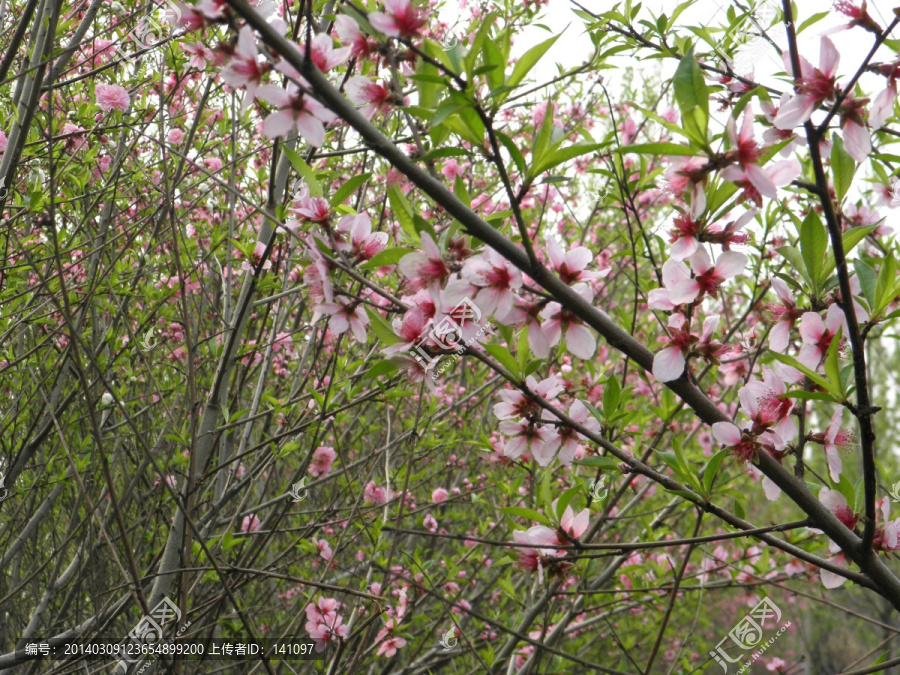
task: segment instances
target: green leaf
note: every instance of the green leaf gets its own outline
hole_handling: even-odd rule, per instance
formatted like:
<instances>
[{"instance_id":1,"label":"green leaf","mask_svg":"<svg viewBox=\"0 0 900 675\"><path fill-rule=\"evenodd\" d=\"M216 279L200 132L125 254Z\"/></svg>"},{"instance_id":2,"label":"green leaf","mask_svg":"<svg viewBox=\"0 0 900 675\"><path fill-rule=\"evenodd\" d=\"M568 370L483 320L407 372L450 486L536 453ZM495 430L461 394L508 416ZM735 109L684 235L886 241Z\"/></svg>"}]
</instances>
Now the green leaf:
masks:
<instances>
[{"instance_id":1,"label":"green leaf","mask_svg":"<svg viewBox=\"0 0 900 675\"><path fill-rule=\"evenodd\" d=\"M614 376L609 376L605 382L602 400L603 413L605 418L609 419L615 412L619 405L621 393L621 388L619 382Z\"/></svg>"},{"instance_id":2,"label":"green leaf","mask_svg":"<svg viewBox=\"0 0 900 675\"><path fill-rule=\"evenodd\" d=\"M419 236L414 224L413 211L412 207L397 187L390 187L387 192L392 212L394 216L400 224L402 229L414 242L418 243Z\"/></svg>"},{"instance_id":3,"label":"green leaf","mask_svg":"<svg viewBox=\"0 0 900 675\"><path fill-rule=\"evenodd\" d=\"M309 188L309 195L312 197L323 197L323 191L316 177L314 172L298 153L292 150L284 144L281 148L288 158L295 170L303 177Z\"/></svg>"},{"instance_id":4,"label":"green leaf","mask_svg":"<svg viewBox=\"0 0 900 675\"><path fill-rule=\"evenodd\" d=\"M396 344L404 341L394 333L391 326L380 314L369 307L365 306L365 310L368 316L373 333L383 342L389 345Z\"/></svg>"},{"instance_id":5,"label":"green leaf","mask_svg":"<svg viewBox=\"0 0 900 675\"><path fill-rule=\"evenodd\" d=\"M565 491L558 499L556 509L556 516L558 520L561 520L566 508L576 496L578 496L582 491L581 486L576 486Z\"/></svg>"},{"instance_id":6,"label":"green leaf","mask_svg":"<svg viewBox=\"0 0 900 675\"><path fill-rule=\"evenodd\" d=\"M524 158L518 147L510 137L499 131L495 131L496 136L510 154L517 168L520 175L524 175L526 172L526 166Z\"/></svg>"},{"instance_id":7,"label":"green leaf","mask_svg":"<svg viewBox=\"0 0 900 675\"><path fill-rule=\"evenodd\" d=\"M592 456L594 457L589 457L573 460L573 464L590 467L597 468L603 471L619 471L619 467L622 462L616 458Z\"/></svg>"},{"instance_id":8,"label":"green leaf","mask_svg":"<svg viewBox=\"0 0 900 675\"><path fill-rule=\"evenodd\" d=\"M714 455L710 459L707 463L703 471L703 480L705 491L705 496L708 498L711 492L713 480L721 467L728 452L727 449L721 449Z\"/></svg>"},{"instance_id":9,"label":"green leaf","mask_svg":"<svg viewBox=\"0 0 900 675\"><path fill-rule=\"evenodd\" d=\"M838 202L842 201L849 189L853 179L856 169L856 163L845 150L843 142L840 136L835 133L832 138L833 142L831 153L831 159L833 178L833 183Z\"/></svg>"},{"instance_id":10,"label":"green leaf","mask_svg":"<svg viewBox=\"0 0 900 675\"><path fill-rule=\"evenodd\" d=\"M537 511L523 507L514 506L499 508L502 513L527 520L530 520L550 527L551 523L547 517Z\"/></svg>"},{"instance_id":11,"label":"green leaf","mask_svg":"<svg viewBox=\"0 0 900 675\"><path fill-rule=\"evenodd\" d=\"M496 344L487 344L484 349L489 352L511 375L516 376L520 373L518 363L506 347Z\"/></svg>"},{"instance_id":12,"label":"green leaf","mask_svg":"<svg viewBox=\"0 0 900 675\"><path fill-rule=\"evenodd\" d=\"M853 263L863 294L870 308L874 307L876 300L876 286L877 280L875 272L871 267L859 259L855 259Z\"/></svg>"},{"instance_id":13,"label":"green leaf","mask_svg":"<svg viewBox=\"0 0 900 675\"><path fill-rule=\"evenodd\" d=\"M811 16L800 24L797 30L798 35L804 31L808 27L816 23L830 14L832 13L828 11L816 13Z\"/></svg>"},{"instance_id":14,"label":"green leaf","mask_svg":"<svg viewBox=\"0 0 900 675\"><path fill-rule=\"evenodd\" d=\"M831 402L835 402L835 398L828 394L821 392L815 392L798 389L783 394L782 397L789 398L795 398L807 400L819 400Z\"/></svg>"},{"instance_id":15,"label":"green leaf","mask_svg":"<svg viewBox=\"0 0 900 675\"><path fill-rule=\"evenodd\" d=\"M805 265L803 256L799 250L790 246L781 246L776 249L794 268L804 279L809 287L812 288L814 284Z\"/></svg>"},{"instance_id":16,"label":"green leaf","mask_svg":"<svg viewBox=\"0 0 900 675\"><path fill-rule=\"evenodd\" d=\"M802 223L800 231L800 249L806 268L814 283L813 293L818 295L818 290L826 278L822 273L824 260L828 247L828 234L815 211L810 210Z\"/></svg>"},{"instance_id":17,"label":"green leaf","mask_svg":"<svg viewBox=\"0 0 900 675\"><path fill-rule=\"evenodd\" d=\"M397 264L405 256L410 253L414 253L415 249L403 247L395 247L386 249L378 253L365 263L359 266L362 269L367 269L393 265Z\"/></svg>"},{"instance_id":18,"label":"green leaf","mask_svg":"<svg viewBox=\"0 0 900 675\"><path fill-rule=\"evenodd\" d=\"M471 208L471 199L465 185L465 183L458 174L455 179L453 191L456 197L468 207Z\"/></svg>"},{"instance_id":19,"label":"green leaf","mask_svg":"<svg viewBox=\"0 0 900 675\"><path fill-rule=\"evenodd\" d=\"M370 178L371 173L366 173L359 175L353 176L336 191L331 202L332 208L342 203Z\"/></svg>"},{"instance_id":20,"label":"green leaf","mask_svg":"<svg viewBox=\"0 0 900 675\"><path fill-rule=\"evenodd\" d=\"M522 82L527 75L540 59L553 45L559 38L562 34L559 34L531 48L518 60L505 84L508 87L515 87Z\"/></svg>"},{"instance_id":21,"label":"green leaf","mask_svg":"<svg viewBox=\"0 0 900 675\"><path fill-rule=\"evenodd\" d=\"M841 378L839 358L838 354L842 331L842 327L840 327L831 342L828 349L824 365L824 370L830 382L835 390L841 393L841 398L844 399L843 388L841 382Z\"/></svg>"},{"instance_id":22,"label":"green leaf","mask_svg":"<svg viewBox=\"0 0 900 675\"><path fill-rule=\"evenodd\" d=\"M528 326L526 325L520 332L517 344L516 350L517 364L519 368L519 374L524 373L527 365L530 353L530 349L528 343Z\"/></svg>"},{"instance_id":23,"label":"green leaf","mask_svg":"<svg viewBox=\"0 0 900 675\"><path fill-rule=\"evenodd\" d=\"M697 154L696 150L689 147L669 142L659 142L657 143L649 143L628 145L620 148L620 152L627 152L641 154L675 156L694 156Z\"/></svg>"},{"instance_id":24,"label":"green leaf","mask_svg":"<svg viewBox=\"0 0 900 675\"><path fill-rule=\"evenodd\" d=\"M872 314L873 318L880 315L881 311L889 305L898 294L898 277L897 262L892 252L883 258L881 267L877 278L875 294L876 301Z\"/></svg>"},{"instance_id":25,"label":"green leaf","mask_svg":"<svg viewBox=\"0 0 900 675\"><path fill-rule=\"evenodd\" d=\"M376 378L396 371L397 367L396 365L387 360L377 361L363 376L363 379L368 378Z\"/></svg>"},{"instance_id":26,"label":"green leaf","mask_svg":"<svg viewBox=\"0 0 900 675\"><path fill-rule=\"evenodd\" d=\"M689 52L683 57L674 75L674 90L676 101L681 112L683 125L690 137L704 147L708 145L707 137L709 116L709 91L692 47Z\"/></svg>"},{"instance_id":27,"label":"green leaf","mask_svg":"<svg viewBox=\"0 0 900 675\"><path fill-rule=\"evenodd\" d=\"M785 364L793 367L800 371L808 378L816 384L832 394L836 397L840 397L840 392L835 390L829 381L820 375L810 369L798 361L794 358L784 354L777 353L770 350L769 352L772 357Z\"/></svg>"},{"instance_id":28,"label":"green leaf","mask_svg":"<svg viewBox=\"0 0 900 675\"><path fill-rule=\"evenodd\" d=\"M541 156L539 160L536 159L528 174L534 178L566 161L598 150L606 145L606 143L583 143L553 150Z\"/></svg>"}]
</instances>

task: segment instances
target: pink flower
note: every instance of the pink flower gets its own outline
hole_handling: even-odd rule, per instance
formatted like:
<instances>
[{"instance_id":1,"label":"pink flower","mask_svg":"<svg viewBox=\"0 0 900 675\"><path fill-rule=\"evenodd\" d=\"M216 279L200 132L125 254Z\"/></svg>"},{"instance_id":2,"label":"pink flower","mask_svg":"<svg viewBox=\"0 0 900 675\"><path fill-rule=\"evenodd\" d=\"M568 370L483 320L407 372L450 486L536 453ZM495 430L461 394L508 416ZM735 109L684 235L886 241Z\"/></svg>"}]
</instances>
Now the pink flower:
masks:
<instances>
[{"instance_id":1,"label":"pink flower","mask_svg":"<svg viewBox=\"0 0 900 675\"><path fill-rule=\"evenodd\" d=\"M847 579L840 575L820 567L820 579L823 585L827 589L833 589L839 587L845 583ZM829 541L829 552L833 555L827 559L831 563L843 568L848 568L848 563L846 555L841 550L839 546L832 541Z\"/></svg>"},{"instance_id":2,"label":"pink flower","mask_svg":"<svg viewBox=\"0 0 900 675\"><path fill-rule=\"evenodd\" d=\"M743 199L762 206L762 195L757 188L757 184L764 180L771 183L774 187L781 187L787 185L801 173L801 167L798 161L791 159L773 163L755 173L752 179L748 171L737 166L730 166L724 169L721 173L722 178L734 183L743 189Z\"/></svg>"},{"instance_id":3,"label":"pink flower","mask_svg":"<svg viewBox=\"0 0 900 675\"><path fill-rule=\"evenodd\" d=\"M729 422L717 422L712 425L712 434L718 441L730 449L735 457L741 462L748 462L755 458L758 446L755 440L749 435L744 433L735 425Z\"/></svg>"},{"instance_id":4,"label":"pink flower","mask_svg":"<svg viewBox=\"0 0 900 675\"><path fill-rule=\"evenodd\" d=\"M761 195L773 199L777 196L776 187L768 175L759 165L762 150L754 138L752 108L748 105L745 110L740 133L737 132L734 117L729 117L727 123L727 132L734 149L728 153L728 158L738 163L745 173L749 181Z\"/></svg>"},{"instance_id":5,"label":"pink flower","mask_svg":"<svg viewBox=\"0 0 900 675\"><path fill-rule=\"evenodd\" d=\"M531 572L537 570L551 558L558 557L556 547L563 545L559 540L557 533L550 528L542 525L530 527L527 531L513 531L513 541L518 544L526 544L530 546L516 547L516 553L518 557L517 565L521 568Z\"/></svg>"},{"instance_id":6,"label":"pink flower","mask_svg":"<svg viewBox=\"0 0 900 675\"><path fill-rule=\"evenodd\" d=\"M345 84L345 91L349 100L355 104L364 106L360 111L366 119L371 119L379 112L386 114L391 111L391 105L397 101L388 85L379 84L364 76L354 76Z\"/></svg>"},{"instance_id":7,"label":"pink flower","mask_svg":"<svg viewBox=\"0 0 900 675\"><path fill-rule=\"evenodd\" d=\"M325 139L324 125L334 121L337 117L317 101L302 93L293 83L289 83L287 90L275 85L265 85L258 88L257 96L278 108L277 112L272 113L263 121L262 132L268 139L287 135L294 128L312 146L321 147Z\"/></svg>"},{"instance_id":8,"label":"pink flower","mask_svg":"<svg viewBox=\"0 0 900 675\"><path fill-rule=\"evenodd\" d=\"M390 491L385 489L384 487L378 486L371 480L364 488L364 497L367 502L378 505L386 503L391 497Z\"/></svg>"},{"instance_id":9,"label":"pink flower","mask_svg":"<svg viewBox=\"0 0 900 675\"><path fill-rule=\"evenodd\" d=\"M319 552L320 557L327 561L331 561L333 556L333 552L330 545L325 539L320 540L314 539L312 541L316 546Z\"/></svg>"},{"instance_id":10,"label":"pink flower","mask_svg":"<svg viewBox=\"0 0 900 675\"><path fill-rule=\"evenodd\" d=\"M540 315L545 321L542 327L550 347L555 346L559 341L561 336L565 336L567 351L571 354L585 360L592 358L596 349L596 339L593 332L573 313L556 302L549 302ZM590 303L593 299L593 295L587 283L579 283L572 288Z\"/></svg>"},{"instance_id":11,"label":"pink flower","mask_svg":"<svg viewBox=\"0 0 900 675\"><path fill-rule=\"evenodd\" d=\"M449 269L444 262L440 251L434 241L428 233L421 232L421 243L424 253L415 252L407 254L399 261L398 266L401 272L412 281L411 285L414 290L418 290L422 288L432 288L436 291L449 275Z\"/></svg>"},{"instance_id":12,"label":"pink flower","mask_svg":"<svg viewBox=\"0 0 900 675\"><path fill-rule=\"evenodd\" d=\"M868 129L866 128L868 113L865 109L865 105L869 102L869 98L856 98L848 96L842 101L839 111L840 117L840 125L843 130L844 149L856 162L863 162L872 150L871 139Z\"/></svg>"},{"instance_id":13,"label":"pink flower","mask_svg":"<svg viewBox=\"0 0 900 675\"><path fill-rule=\"evenodd\" d=\"M303 219L313 222L326 223L330 220L330 205L326 199L319 197L310 197L308 186L304 184L294 201L291 210Z\"/></svg>"},{"instance_id":14,"label":"pink flower","mask_svg":"<svg viewBox=\"0 0 900 675\"><path fill-rule=\"evenodd\" d=\"M774 120L775 128L789 130L807 121L818 106L826 100L834 97L836 92L836 73L840 56L833 44L827 37L822 37L820 44L820 68L813 67L811 63L801 56L799 77L793 70L790 51L786 50L783 55L786 71L796 79L797 93L791 96L785 104L781 106Z\"/></svg>"},{"instance_id":15,"label":"pink flower","mask_svg":"<svg viewBox=\"0 0 900 675\"><path fill-rule=\"evenodd\" d=\"M493 411L496 417L502 420L512 419L516 417L528 417L543 416L542 419L549 420L555 419L551 413L543 409L528 395L518 390L507 390L498 392L502 402L495 404ZM538 383L534 376L530 375L526 379L526 388L546 400L552 405L556 405L555 397L565 388L556 376L551 376Z\"/></svg>"},{"instance_id":16,"label":"pink flower","mask_svg":"<svg viewBox=\"0 0 900 675\"><path fill-rule=\"evenodd\" d=\"M127 91L124 87L116 85L109 85L101 83L96 85L95 92L96 101L102 111L109 111L113 109L123 111L127 110L131 102L130 97Z\"/></svg>"},{"instance_id":17,"label":"pink flower","mask_svg":"<svg viewBox=\"0 0 900 675\"><path fill-rule=\"evenodd\" d=\"M676 194L688 192L691 196L691 202L694 209L698 212L702 212L705 208L706 203L702 185L709 172L708 159L704 157L689 157L677 156L670 158L669 166L666 171L665 177L669 190Z\"/></svg>"},{"instance_id":18,"label":"pink flower","mask_svg":"<svg viewBox=\"0 0 900 675\"><path fill-rule=\"evenodd\" d=\"M577 541L588 528L590 517L590 513L589 509L584 509L576 515L571 506L567 506L560 521L560 529L572 539ZM552 507L555 511L557 501L553 501Z\"/></svg>"},{"instance_id":19,"label":"pink flower","mask_svg":"<svg viewBox=\"0 0 900 675\"><path fill-rule=\"evenodd\" d=\"M793 401L785 396L787 389L781 378L772 370L763 368L763 381L751 380L738 391L742 411L753 423L752 433L759 434L771 428L785 442L791 442L797 435L797 422L791 413L794 406Z\"/></svg>"},{"instance_id":20,"label":"pink flower","mask_svg":"<svg viewBox=\"0 0 900 675\"><path fill-rule=\"evenodd\" d=\"M805 312L800 320L799 332L804 344L798 356L798 360L811 370L815 370L826 353L839 330L846 332L846 320L842 309L835 303L828 308L824 323L817 312Z\"/></svg>"},{"instance_id":21,"label":"pink flower","mask_svg":"<svg viewBox=\"0 0 900 675\"><path fill-rule=\"evenodd\" d=\"M336 453L332 447L326 446L320 446L315 450L308 470L310 474L316 477L324 477L329 475L331 471L333 463L336 458Z\"/></svg>"},{"instance_id":22,"label":"pink flower","mask_svg":"<svg viewBox=\"0 0 900 675\"><path fill-rule=\"evenodd\" d=\"M534 457L552 455L558 445L558 437L554 431L545 426L540 427L526 420L514 421L505 420L499 424L499 430L505 435L510 437L503 450L503 455L511 459L518 459L525 451Z\"/></svg>"},{"instance_id":23,"label":"pink flower","mask_svg":"<svg viewBox=\"0 0 900 675\"><path fill-rule=\"evenodd\" d=\"M269 69L268 63L260 62L256 44L256 39L252 29L248 26L244 26L240 30L237 43L234 48L228 63L221 71L222 80L234 88L245 87L246 91L241 106L241 112L245 111L254 98L265 74Z\"/></svg>"},{"instance_id":24,"label":"pink flower","mask_svg":"<svg viewBox=\"0 0 900 675\"><path fill-rule=\"evenodd\" d=\"M388 239L388 234L384 232L371 233L371 220L367 214L355 214L349 214L342 217L338 222L336 230L342 233L349 233L350 242L348 247L352 255L359 261L369 260L380 252L385 249Z\"/></svg>"},{"instance_id":25,"label":"pink flower","mask_svg":"<svg viewBox=\"0 0 900 675\"><path fill-rule=\"evenodd\" d=\"M669 231L670 237L669 241L672 245L670 249L671 259L674 261L680 261L694 254L699 248L699 239L702 228L702 223L693 219L692 215L684 215L673 218L673 228Z\"/></svg>"},{"instance_id":26,"label":"pink flower","mask_svg":"<svg viewBox=\"0 0 900 675\"><path fill-rule=\"evenodd\" d=\"M257 241L250 259L242 261L241 270L248 272L252 272L259 264L266 250L266 246L261 242ZM271 260L266 259L262 265L262 270L267 270L271 268L272 264Z\"/></svg>"},{"instance_id":27,"label":"pink flower","mask_svg":"<svg viewBox=\"0 0 900 675\"><path fill-rule=\"evenodd\" d=\"M880 129L888 118L892 114L894 103L898 95L898 90L896 80L890 77L887 87L883 90L874 98L869 110L869 124L872 129Z\"/></svg>"},{"instance_id":28,"label":"pink flower","mask_svg":"<svg viewBox=\"0 0 900 675\"><path fill-rule=\"evenodd\" d=\"M190 57L189 64L192 68L205 69L207 61L211 61L214 57L213 52L200 42L194 43L182 43L179 47Z\"/></svg>"},{"instance_id":29,"label":"pink flower","mask_svg":"<svg viewBox=\"0 0 900 675\"><path fill-rule=\"evenodd\" d=\"M744 254L733 251L727 251L720 254L714 267L708 254L704 248L700 248L693 254L689 260L694 277L677 282L670 291L670 301L675 304L692 303L704 297L707 293L716 299L719 286L727 280L742 271L746 265L748 259Z\"/></svg>"},{"instance_id":30,"label":"pink flower","mask_svg":"<svg viewBox=\"0 0 900 675\"><path fill-rule=\"evenodd\" d=\"M787 284L777 277L772 277L771 284L773 289L779 297L781 304L770 303L766 306L767 310L777 322L769 334L769 347L772 351L783 353L788 347L790 340L790 333L795 321L801 317L804 312L797 308L796 302Z\"/></svg>"},{"instance_id":31,"label":"pink flower","mask_svg":"<svg viewBox=\"0 0 900 675\"><path fill-rule=\"evenodd\" d=\"M522 287L522 274L508 261L492 249L479 255L468 259L463 267L460 279L450 282L442 293L441 300L446 305L456 305L467 297L471 298L487 317L496 313L499 317L504 317L512 310L516 291Z\"/></svg>"},{"instance_id":32,"label":"pink flower","mask_svg":"<svg viewBox=\"0 0 900 675\"><path fill-rule=\"evenodd\" d=\"M442 175L448 180L453 181L458 177L464 176L464 170L454 158L449 158L444 164L441 170Z\"/></svg>"},{"instance_id":33,"label":"pink flower","mask_svg":"<svg viewBox=\"0 0 900 675\"><path fill-rule=\"evenodd\" d=\"M843 495L838 491L827 488L823 488L819 494L819 501L832 512L835 517L850 530L854 529L858 521L859 516L853 512Z\"/></svg>"},{"instance_id":34,"label":"pink flower","mask_svg":"<svg viewBox=\"0 0 900 675\"><path fill-rule=\"evenodd\" d=\"M553 269L564 283L571 285L577 281L586 281L607 276L610 272L610 268L596 272L591 272L584 270L593 259L593 255L588 248L583 246L577 247L565 252L553 238L548 238L546 249Z\"/></svg>"},{"instance_id":35,"label":"pink flower","mask_svg":"<svg viewBox=\"0 0 900 675\"><path fill-rule=\"evenodd\" d=\"M397 650L405 646L407 642L403 637L393 636L381 643L377 651L377 655L383 655L389 657L393 657L397 652Z\"/></svg>"},{"instance_id":36,"label":"pink flower","mask_svg":"<svg viewBox=\"0 0 900 675\"><path fill-rule=\"evenodd\" d=\"M310 58L319 70L324 73L349 59L352 51L349 47L338 49L334 49L332 37L324 33L319 33L312 39L310 47Z\"/></svg>"},{"instance_id":37,"label":"pink flower","mask_svg":"<svg viewBox=\"0 0 900 675\"><path fill-rule=\"evenodd\" d=\"M558 432L560 443L558 454L561 463L565 466L571 466L578 452L583 450L582 441L589 441L586 437L568 427L561 427ZM599 434L601 430L599 421L593 416L581 401L575 400L572 404L568 412L569 417L593 432Z\"/></svg>"},{"instance_id":38,"label":"pink flower","mask_svg":"<svg viewBox=\"0 0 900 675\"><path fill-rule=\"evenodd\" d=\"M836 0L833 6L835 10L851 19L849 23L826 31L826 35L832 34L858 26L863 28L868 31L880 37L882 30L881 26L867 13L867 4L865 0L858 6L849 0Z\"/></svg>"},{"instance_id":39,"label":"pink flower","mask_svg":"<svg viewBox=\"0 0 900 675\"><path fill-rule=\"evenodd\" d=\"M431 498L433 503L440 503L448 500L449 494L447 490L443 488L436 488L432 493Z\"/></svg>"},{"instance_id":40,"label":"pink flower","mask_svg":"<svg viewBox=\"0 0 900 675\"><path fill-rule=\"evenodd\" d=\"M361 32L357 23L352 17L340 13L335 20L335 29L342 44L349 45L351 58L365 57L378 48L377 43L369 38Z\"/></svg>"},{"instance_id":41,"label":"pink flower","mask_svg":"<svg viewBox=\"0 0 900 675\"><path fill-rule=\"evenodd\" d=\"M368 20L374 29L391 37L411 37L416 35L421 27L425 24L425 20L411 0L384 0L384 5L386 12L376 12L368 15Z\"/></svg>"},{"instance_id":42,"label":"pink flower","mask_svg":"<svg viewBox=\"0 0 900 675\"><path fill-rule=\"evenodd\" d=\"M669 333L669 337L663 348L655 355L652 370L654 377L660 382L667 382L678 379L684 371L686 363L686 356L697 341L697 337L685 329L686 321L683 315L675 314L670 317L666 329Z\"/></svg>"},{"instance_id":43,"label":"pink flower","mask_svg":"<svg viewBox=\"0 0 900 675\"><path fill-rule=\"evenodd\" d=\"M678 379L684 370L688 355L698 355L712 363L718 364L718 358L726 349L721 343L713 339L719 320L717 316L707 317L704 321L702 334L699 338L688 330L686 318L681 314L673 314L670 318L666 328L670 336L662 350L654 356L653 371L654 377L661 382L666 382Z\"/></svg>"},{"instance_id":44,"label":"pink flower","mask_svg":"<svg viewBox=\"0 0 900 675\"><path fill-rule=\"evenodd\" d=\"M838 449L845 449L852 446L854 439L854 433L841 428L844 408L839 406L833 415L825 434L813 434L809 435L810 440L824 446L831 479L835 482L839 481L842 470L842 463Z\"/></svg>"},{"instance_id":45,"label":"pink flower","mask_svg":"<svg viewBox=\"0 0 900 675\"><path fill-rule=\"evenodd\" d=\"M680 304L672 301L672 293L679 284L691 281L690 270L687 265L674 257L663 264L662 273L663 288L651 289L648 295L648 308L663 311L672 311Z\"/></svg>"},{"instance_id":46,"label":"pink flower","mask_svg":"<svg viewBox=\"0 0 900 675\"><path fill-rule=\"evenodd\" d=\"M260 528L261 523L258 517L255 514L251 514L243 517L241 528L241 531L245 533L257 532Z\"/></svg>"},{"instance_id":47,"label":"pink flower","mask_svg":"<svg viewBox=\"0 0 900 675\"><path fill-rule=\"evenodd\" d=\"M355 340L361 343L366 341L367 335L365 326L369 324L369 318L360 301L350 299L345 296L340 296L335 303L323 303L315 306L313 321L317 320L319 316L324 315L330 316L329 327L333 334L338 335L350 330Z\"/></svg>"}]
</instances>

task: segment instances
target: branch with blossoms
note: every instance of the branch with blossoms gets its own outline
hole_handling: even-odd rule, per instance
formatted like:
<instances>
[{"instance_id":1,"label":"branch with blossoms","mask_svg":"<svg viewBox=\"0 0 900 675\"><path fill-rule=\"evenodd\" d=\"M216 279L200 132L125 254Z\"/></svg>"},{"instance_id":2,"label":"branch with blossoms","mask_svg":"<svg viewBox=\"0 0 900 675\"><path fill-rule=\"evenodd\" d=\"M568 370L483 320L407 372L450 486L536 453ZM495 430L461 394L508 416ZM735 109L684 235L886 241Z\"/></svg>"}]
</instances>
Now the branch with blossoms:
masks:
<instances>
[{"instance_id":1,"label":"branch with blossoms","mask_svg":"<svg viewBox=\"0 0 900 675\"><path fill-rule=\"evenodd\" d=\"M381 154L390 161L473 233L530 276L552 295L561 301L561 306L599 331L615 347L619 348L646 368L649 352L589 304L562 281L548 274L546 268L533 269L526 255L460 202L454 195L410 161L336 92L312 62L304 60L299 52L248 7L236 1L228 3L242 14L310 83L319 96L344 119ZM757 459L759 469L770 478L811 516L816 524L827 525L827 531L833 540L842 540L841 544L857 562L865 556L859 549L859 543L803 484L784 471L775 457L755 444L752 457ZM774 180L786 183L779 173L772 175L759 171L756 166L761 157L752 138L747 135L737 138L738 149L714 163L695 170L677 172L687 177L689 191L695 200L701 200L703 193L699 188L720 161L733 162L744 168L742 172L730 174L736 183L743 186L754 201L764 194L772 194L775 188ZM723 422L721 413L691 384L682 378L669 386L679 395L705 420ZM879 563L870 563L865 569L882 583L900 586ZM695 298L705 283L712 291L720 282L713 272L709 282L697 282ZM740 451L744 445L735 445Z\"/></svg>"}]
</instances>

